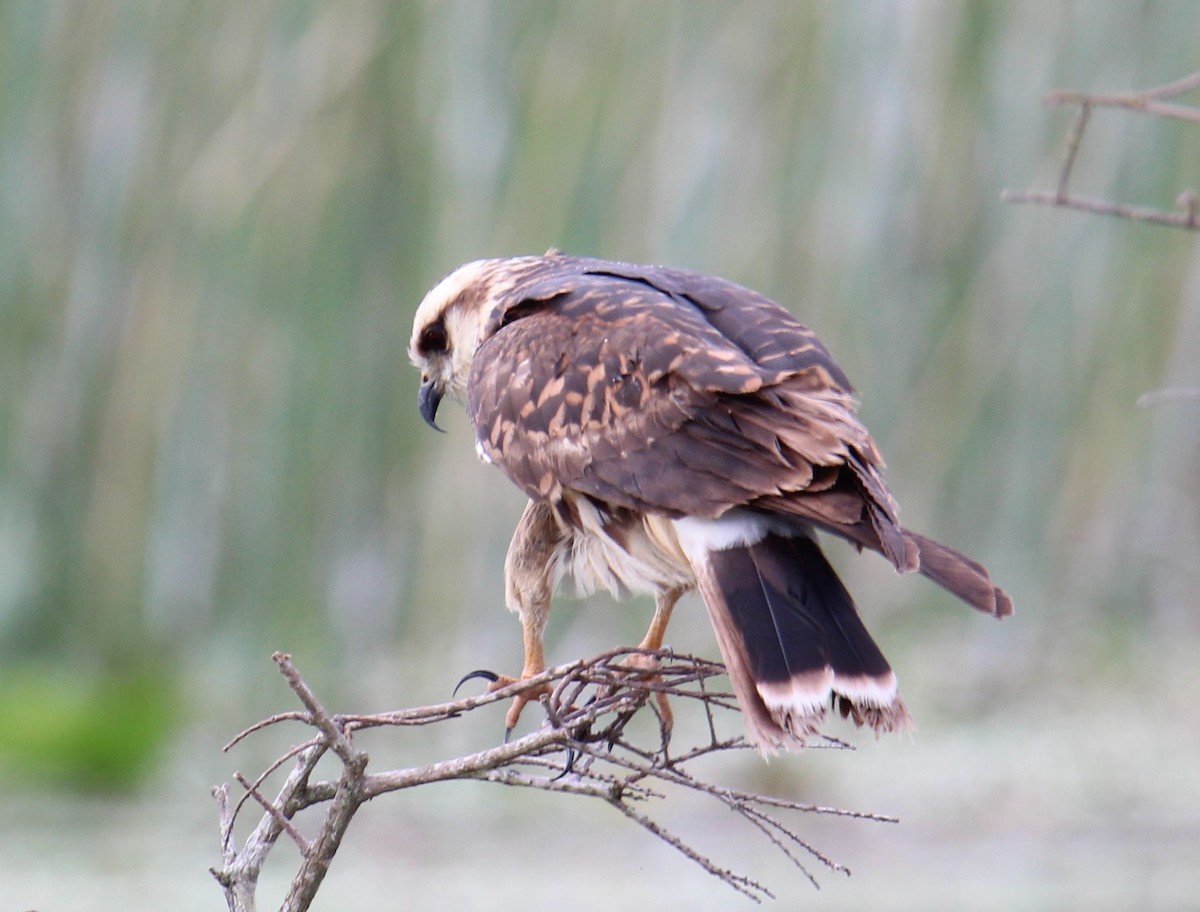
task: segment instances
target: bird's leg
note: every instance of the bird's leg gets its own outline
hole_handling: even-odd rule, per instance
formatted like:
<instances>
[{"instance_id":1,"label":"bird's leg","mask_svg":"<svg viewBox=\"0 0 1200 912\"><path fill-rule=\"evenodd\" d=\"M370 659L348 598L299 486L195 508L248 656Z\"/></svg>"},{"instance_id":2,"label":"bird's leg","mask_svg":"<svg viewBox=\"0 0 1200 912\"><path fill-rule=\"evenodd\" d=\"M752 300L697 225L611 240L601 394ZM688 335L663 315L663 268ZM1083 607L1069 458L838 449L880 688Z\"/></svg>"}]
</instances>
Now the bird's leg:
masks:
<instances>
[{"instance_id":1,"label":"bird's leg","mask_svg":"<svg viewBox=\"0 0 1200 912\"><path fill-rule=\"evenodd\" d=\"M639 645L639 649L656 652L661 649L668 625L674 608L677 602L688 589L681 586L657 593L655 601L655 612L648 630L642 641Z\"/></svg>"},{"instance_id":2,"label":"bird's leg","mask_svg":"<svg viewBox=\"0 0 1200 912\"><path fill-rule=\"evenodd\" d=\"M667 627L676 604L688 588L681 586L659 592L655 599L655 610L649 629L639 645L639 649L657 653L662 647ZM673 716L666 693L656 690L654 697L658 708L664 749L669 741L673 726ZM650 670L659 668L659 660L655 655L635 654L626 659L623 664L638 670ZM660 683L662 678L656 675L646 678L649 683Z\"/></svg>"},{"instance_id":3,"label":"bird's leg","mask_svg":"<svg viewBox=\"0 0 1200 912\"><path fill-rule=\"evenodd\" d=\"M519 608L523 631L524 657L523 667L519 678L515 679L507 676L500 676L487 687L489 692L540 675L546 668L543 639L544 629L549 616L550 601L548 597L544 603L523 606ZM514 696L505 720L505 741L509 737L519 721L520 716L528 702L535 701L552 690L547 683L537 687L528 689Z\"/></svg>"},{"instance_id":4,"label":"bird's leg","mask_svg":"<svg viewBox=\"0 0 1200 912\"><path fill-rule=\"evenodd\" d=\"M530 500L518 524L508 551L505 568L507 606L520 615L523 631L524 661L520 678L491 674L485 675L492 680L487 689L491 692L538 675L546 669L543 640L544 631L550 614L553 587L552 568L556 552L566 539L555 518L551 504ZM550 692L549 684L523 691L515 696L506 717L506 740L516 726L526 704Z\"/></svg>"}]
</instances>

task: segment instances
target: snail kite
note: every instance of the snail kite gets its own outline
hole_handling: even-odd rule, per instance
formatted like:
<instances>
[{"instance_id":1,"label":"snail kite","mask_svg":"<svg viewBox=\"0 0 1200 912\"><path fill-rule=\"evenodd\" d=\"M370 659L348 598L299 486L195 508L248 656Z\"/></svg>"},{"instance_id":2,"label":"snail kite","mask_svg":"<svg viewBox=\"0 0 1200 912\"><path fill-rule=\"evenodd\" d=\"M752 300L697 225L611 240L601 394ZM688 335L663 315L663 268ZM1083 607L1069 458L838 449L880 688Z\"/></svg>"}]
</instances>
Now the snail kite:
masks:
<instances>
[{"instance_id":1,"label":"snail kite","mask_svg":"<svg viewBox=\"0 0 1200 912\"><path fill-rule=\"evenodd\" d=\"M904 727L909 719L892 670L860 618L852 599L819 548L816 532L828 533L883 555L899 572L918 571L986 615L1011 615L1012 602L977 562L901 526L876 446L856 415L851 384L817 337L775 302L734 283L695 272L569 256L553 251L545 255L474 261L455 269L429 292L417 311L409 355L422 374L418 406L431 425L444 394L466 402L481 459L497 466L529 496L506 561L506 601L523 621L525 654L522 679L545 670L542 638L554 590L561 579L572 578L583 592L653 593L657 608L642 647L659 649L675 602L685 591L698 590L711 622L751 739L764 750L798 746L817 732L827 705L880 733ZM529 695L515 701L507 717L510 731Z\"/></svg>"}]
</instances>

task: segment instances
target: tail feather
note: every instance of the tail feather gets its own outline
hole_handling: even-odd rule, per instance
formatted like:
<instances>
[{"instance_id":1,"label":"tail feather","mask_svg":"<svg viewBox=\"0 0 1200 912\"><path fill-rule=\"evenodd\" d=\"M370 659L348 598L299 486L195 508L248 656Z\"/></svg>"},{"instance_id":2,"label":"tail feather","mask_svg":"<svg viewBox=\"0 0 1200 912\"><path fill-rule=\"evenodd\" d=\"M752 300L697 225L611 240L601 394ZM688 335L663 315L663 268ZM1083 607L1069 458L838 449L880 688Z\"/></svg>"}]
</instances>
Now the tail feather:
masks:
<instances>
[{"instance_id":1,"label":"tail feather","mask_svg":"<svg viewBox=\"0 0 1200 912\"><path fill-rule=\"evenodd\" d=\"M771 533L757 541L711 551L697 571L698 582L752 739L764 749L793 746L816 733L830 702L855 721L881 732L903 728L911 721L898 693L894 673L863 624L851 598L815 542L804 535L792 537Z\"/></svg>"},{"instance_id":2,"label":"tail feather","mask_svg":"<svg viewBox=\"0 0 1200 912\"><path fill-rule=\"evenodd\" d=\"M1013 615L1013 601L1003 590L993 584L987 571L982 565L960 553L926 537L905 529L904 534L910 546L919 553L919 572L979 611L998 618L1004 618Z\"/></svg>"}]
</instances>

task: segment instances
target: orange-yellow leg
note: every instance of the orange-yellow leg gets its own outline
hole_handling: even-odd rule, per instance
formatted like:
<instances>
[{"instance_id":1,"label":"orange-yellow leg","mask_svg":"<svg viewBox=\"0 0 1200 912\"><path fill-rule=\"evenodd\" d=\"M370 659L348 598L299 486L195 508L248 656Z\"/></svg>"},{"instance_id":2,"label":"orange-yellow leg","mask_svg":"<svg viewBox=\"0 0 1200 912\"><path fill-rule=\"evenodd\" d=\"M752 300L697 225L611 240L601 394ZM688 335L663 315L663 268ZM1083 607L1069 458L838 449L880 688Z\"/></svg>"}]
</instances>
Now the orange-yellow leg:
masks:
<instances>
[{"instance_id":1,"label":"orange-yellow leg","mask_svg":"<svg viewBox=\"0 0 1200 912\"><path fill-rule=\"evenodd\" d=\"M687 591L683 586L658 593L655 602L655 612L648 631L639 645L640 649L656 652L662 648L667 628L675 606L680 597ZM658 690L654 695L659 712L664 747L669 740L673 726L673 714L666 694ZM624 664L637 669L656 669L660 663L655 656L639 655L630 656ZM662 679L656 675L646 679L653 683L659 683Z\"/></svg>"},{"instance_id":2,"label":"orange-yellow leg","mask_svg":"<svg viewBox=\"0 0 1200 912\"><path fill-rule=\"evenodd\" d=\"M524 663L520 677L516 679L506 676L498 676L496 681L488 685L488 693L539 675L546 670L543 637L545 616L539 617L537 612L524 611L522 615L524 650ZM528 703L550 693L551 689L547 683L521 692L514 697L505 719L505 740L506 742L519 721L521 714Z\"/></svg>"},{"instance_id":3,"label":"orange-yellow leg","mask_svg":"<svg viewBox=\"0 0 1200 912\"><path fill-rule=\"evenodd\" d=\"M476 670L463 677L459 682L458 686L471 679L484 678L489 681L485 692L491 693L537 676L546 670L543 635L548 613L548 604L541 610L519 609L523 627L524 657L523 669L519 677L497 674L487 670ZM514 696L505 718L505 729L504 742L508 741L526 705L552 692L549 684L542 684L522 691Z\"/></svg>"},{"instance_id":4,"label":"orange-yellow leg","mask_svg":"<svg viewBox=\"0 0 1200 912\"><path fill-rule=\"evenodd\" d=\"M563 543L563 534L548 503L529 501L519 522L510 545L505 565L506 599L507 606L518 613L522 623L524 655L523 669L519 678L497 676L487 689L491 692L541 674L546 668L543 638L551 607L553 590L551 568L556 551ZM516 694L506 716L505 741L515 728L526 705L551 692L549 685L541 685Z\"/></svg>"}]
</instances>

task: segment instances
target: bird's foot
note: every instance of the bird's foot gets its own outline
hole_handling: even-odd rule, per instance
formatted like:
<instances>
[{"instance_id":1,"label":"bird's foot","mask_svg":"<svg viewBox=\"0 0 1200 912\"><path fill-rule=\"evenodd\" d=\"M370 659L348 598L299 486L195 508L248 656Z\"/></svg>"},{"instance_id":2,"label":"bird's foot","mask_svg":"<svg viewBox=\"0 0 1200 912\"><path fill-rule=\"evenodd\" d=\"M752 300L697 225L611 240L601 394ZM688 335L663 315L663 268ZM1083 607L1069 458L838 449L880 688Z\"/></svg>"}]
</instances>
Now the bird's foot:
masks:
<instances>
[{"instance_id":1,"label":"bird's foot","mask_svg":"<svg viewBox=\"0 0 1200 912\"><path fill-rule=\"evenodd\" d=\"M666 692L655 688L662 685L662 677L656 673L662 665L658 655L646 653L632 653L618 664L628 671L623 675L646 685L646 689L651 691L657 711L664 754L668 746L673 728L673 715Z\"/></svg>"},{"instance_id":2,"label":"bird's foot","mask_svg":"<svg viewBox=\"0 0 1200 912\"><path fill-rule=\"evenodd\" d=\"M504 743L508 742L526 705L530 702L534 702L551 693L550 684L542 683L520 691L513 696L513 701L505 717L505 726ZM454 694L467 681L481 679L489 682L486 688L488 694L526 681L542 672L526 670L519 678L503 675L484 669L478 669L463 676L454 689Z\"/></svg>"}]
</instances>

